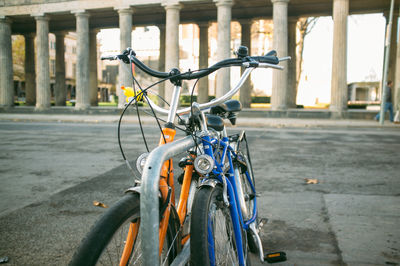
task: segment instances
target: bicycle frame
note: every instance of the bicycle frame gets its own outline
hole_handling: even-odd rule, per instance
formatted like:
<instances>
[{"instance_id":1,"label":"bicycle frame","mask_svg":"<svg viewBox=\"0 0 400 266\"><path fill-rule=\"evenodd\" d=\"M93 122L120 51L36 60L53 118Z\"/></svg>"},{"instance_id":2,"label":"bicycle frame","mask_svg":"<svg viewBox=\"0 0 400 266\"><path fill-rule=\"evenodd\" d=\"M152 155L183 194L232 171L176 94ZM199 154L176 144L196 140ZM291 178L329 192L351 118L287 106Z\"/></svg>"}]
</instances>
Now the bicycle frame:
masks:
<instances>
[{"instance_id":1,"label":"bicycle frame","mask_svg":"<svg viewBox=\"0 0 400 266\"><path fill-rule=\"evenodd\" d=\"M229 202L229 207L231 215L239 261L240 265L245 265L244 253L242 239L242 232L240 228L242 228L247 231L249 229L249 225L255 221L257 214L257 205L256 200L254 197L253 215L248 221L244 221L241 208L239 203L239 198L236 181L234 175L235 175L233 166L232 155L235 157L234 149L230 146L228 137L224 136L220 142L218 139L202 136L202 141L205 153L213 158L215 163L216 167L212 172L214 176L216 176L221 185L226 185L226 191ZM211 145L219 145L222 149L222 155L219 162L215 157L215 152ZM253 193L255 193L255 188L249 175L245 174L250 184ZM225 161L228 160L229 166L228 172L224 174Z\"/></svg>"},{"instance_id":2,"label":"bicycle frame","mask_svg":"<svg viewBox=\"0 0 400 266\"><path fill-rule=\"evenodd\" d=\"M168 158L162 165L160 173L159 186L159 192L160 190L162 200L168 204L167 208L165 210L159 223L158 237L159 241L159 255L161 255L162 249L166 235L171 211L171 205L175 206L175 190L173 174L173 163L171 158ZM187 206L190 188L192 183L193 165L186 165L184 171L184 176L179 200L179 204L177 208L177 212L181 226L183 225L187 212ZM131 223L127 237L126 242L121 258L121 264L125 265L129 260L134 241L138 234L140 222L134 222L136 223ZM178 106L181 87L179 86L175 86L172 102L167 122L173 123L175 115ZM176 130L172 128L163 127L159 142L159 146L169 143L174 142L174 138L176 134ZM186 243L190 235L188 235L182 240L182 244Z\"/></svg>"},{"instance_id":3,"label":"bicycle frame","mask_svg":"<svg viewBox=\"0 0 400 266\"><path fill-rule=\"evenodd\" d=\"M165 168L165 161L176 155L192 148L196 145L195 141L191 135L179 140L167 143L158 147L151 152L148 157L145 164L142 175L141 194L141 201L140 206L142 229L142 255L146 265L159 265L158 259L160 250L162 249L162 244L161 240L162 235L158 234L159 218L159 209L158 194L161 184L160 180L162 175L161 170ZM175 85L168 114L167 123L173 124L175 117L177 113L182 114L190 111L190 108L183 109L181 112L177 112L178 103L181 90L180 86ZM200 105L201 109L221 103L231 97L237 92L254 68L251 67L246 69L238 83L230 92L218 100L206 105ZM237 243L241 245L242 242L239 222L240 218L236 217L242 213L232 208L236 208L237 195L235 195L235 187L230 186L231 191L229 193L230 197L233 201L231 213L235 215L234 220L236 220L235 239L239 239ZM165 114L166 110L159 107L150 101L149 103L157 112ZM183 261L187 260L189 255L185 253L185 257L179 256L175 259ZM239 249L240 261L243 261L243 250ZM168 219L163 222L168 224ZM184 248L187 246L189 241L187 241ZM167 210L169 213L169 206ZM231 158L229 153L228 157Z\"/></svg>"},{"instance_id":4,"label":"bicycle frame","mask_svg":"<svg viewBox=\"0 0 400 266\"><path fill-rule=\"evenodd\" d=\"M178 71L164 72L157 71L148 67L135 57L135 53L132 49L128 48L120 55L102 57L102 60L114 60L118 59L126 63L131 63L130 67L134 68L132 62L146 73L154 77L168 79L175 85L169 110L164 109L147 98L145 93L151 86L140 92L145 97L153 112L164 114L168 116L158 147L148 154L142 173L141 186L128 189L128 191L140 193L140 222L131 224L122 257L121 262L128 258L141 223L142 228L142 259L146 265L158 265L169 221L171 205L175 206L175 192L172 168L172 157L193 148L199 142L198 137L188 136L176 141L174 139L176 133L174 123L176 115L186 114L193 111L192 107L185 108L178 110L179 99L181 90L181 81L202 78L223 67L232 66L242 66L246 68L236 86L222 96L210 102L198 104L198 109L203 110L224 102L236 94L251 72L257 67L283 69L278 63L291 58L276 58L276 51L260 57L245 56L247 48L243 47L237 59L223 60L206 69L193 72L189 71L182 74ZM216 179L224 185L224 202L227 203L229 199L230 210L234 226L234 233L237 245L242 247L242 233L240 228L249 229L255 232L254 225L256 205L255 198L253 216L249 221L243 221L243 215L238 200L242 203L244 198L238 194L235 173L232 160L236 156L233 148L229 144L225 129L222 141L205 136L200 139L206 151L217 163ZM188 198L193 187L192 182L193 166L186 165L183 186L179 200L178 213L180 224L184 222L187 212ZM181 241L185 245L172 264L179 265L186 263L185 259L189 257L188 248L189 240L186 238ZM222 159L218 163L215 158L211 147L207 144L211 141L216 142L223 147ZM159 204L160 194L162 199L167 204L160 222ZM244 264L243 248L238 248L238 253L240 264ZM226 179L224 174L225 167L224 163L227 158L229 166ZM251 176L246 175L252 190L255 191ZM261 242L258 236L258 241L261 253ZM207 126L202 126L203 130L207 130ZM136 94L136 100L140 99Z\"/></svg>"}]
</instances>

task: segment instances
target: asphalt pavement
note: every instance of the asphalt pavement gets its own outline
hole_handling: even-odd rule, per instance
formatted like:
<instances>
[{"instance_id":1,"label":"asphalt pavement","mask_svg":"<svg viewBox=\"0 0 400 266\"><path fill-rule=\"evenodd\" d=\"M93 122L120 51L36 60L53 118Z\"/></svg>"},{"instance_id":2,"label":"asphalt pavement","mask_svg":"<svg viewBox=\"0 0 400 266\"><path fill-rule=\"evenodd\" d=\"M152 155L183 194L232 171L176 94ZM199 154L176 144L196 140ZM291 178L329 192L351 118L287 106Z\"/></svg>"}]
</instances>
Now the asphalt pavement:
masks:
<instances>
[{"instance_id":1,"label":"asphalt pavement","mask_svg":"<svg viewBox=\"0 0 400 266\"><path fill-rule=\"evenodd\" d=\"M262 241L266 252L282 250L288 254L288 261L281 265L400 265L400 136L399 125L387 123L382 127L375 121L356 120L252 118L239 118L237 128L230 128L232 132L247 128L256 179L260 216L270 220L261 230ZM6 256L10 259L7 265L67 265L75 249L92 224L106 209L92 205L94 200L111 206L132 183L132 178L120 155L116 135L117 116L26 114L0 114L0 258ZM123 120L122 142L126 154L131 161L145 150L136 119L132 116ZM158 130L146 117L144 129L151 149L158 142ZM258 265L257 259L253 256L252 265Z\"/></svg>"}]
</instances>

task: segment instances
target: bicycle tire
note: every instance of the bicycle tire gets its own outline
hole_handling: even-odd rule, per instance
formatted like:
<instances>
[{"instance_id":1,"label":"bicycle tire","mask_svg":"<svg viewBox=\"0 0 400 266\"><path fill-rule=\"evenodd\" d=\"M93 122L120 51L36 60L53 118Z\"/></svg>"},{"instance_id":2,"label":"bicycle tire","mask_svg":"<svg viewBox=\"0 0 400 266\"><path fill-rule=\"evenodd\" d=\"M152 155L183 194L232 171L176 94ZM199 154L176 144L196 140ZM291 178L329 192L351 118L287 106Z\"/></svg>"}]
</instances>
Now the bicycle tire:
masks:
<instances>
[{"instance_id":1,"label":"bicycle tire","mask_svg":"<svg viewBox=\"0 0 400 266\"><path fill-rule=\"evenodd\" d=\"M86 265L119 265L119 261L128 233L127 227L133 222L140 222L140 196L136 193L128 193L105 213L94 225L88 234L82 241L78 249L74 255L69 265L77 266ZM180 238L176 238L173 242L179 231L179 228L176 212L171 211L163 252L170 250L170 254L164 259L170 264L176 256L180 246ZM142 261L135 259L140 258L141 249L140 246L140 227L127 265L141 265ZM161 257L159 261L165 261Z\"/></svg>"},{"instance_id":2,"label":"bicycle tire","mask_svg":"<svg viewBox=\"0 0 400 266\"><path fill-rule=\"evenodd\" d=\"M255 191L253 191L249 182L246 175L248 174L255 188L255 183L254 174L251 162L250 152L248 146L246 136L237 144L239 145L238 156L241 161L245 163L246 167L239 169L242 190L244 193L247 211L248 213L247 217L243 217L244 219L253 217L253 211L255 195ZM259 253L258 245L256 239L251 230L247 230L247 239L250 252L255 253ZM259 222L258 220L258 216L256 216L256 225L257 227ZM235 168L239 166L236 165Z\"/></svg>"},{"instance_id":3,"label":"bicycle tire","mask_svg":"<svg viewBox=\"0 0 400 266\"><path fill-rule=\"evenodd\" d=\"M239 260L237 254L232 222L229 207L225 207L222 197L223 190L220 186L212 187L203 187L196 193L192 211L190 233L191 231L190 253L191 251L190 265L239 265ZM209 248L213 245L215 247L213 251ZM212 254L214 250L215 256L214 261ZM249 258L247 257L247 264L249 265ZM209 228L212 228L211 233Z\"/></svg>"}]
</instances>

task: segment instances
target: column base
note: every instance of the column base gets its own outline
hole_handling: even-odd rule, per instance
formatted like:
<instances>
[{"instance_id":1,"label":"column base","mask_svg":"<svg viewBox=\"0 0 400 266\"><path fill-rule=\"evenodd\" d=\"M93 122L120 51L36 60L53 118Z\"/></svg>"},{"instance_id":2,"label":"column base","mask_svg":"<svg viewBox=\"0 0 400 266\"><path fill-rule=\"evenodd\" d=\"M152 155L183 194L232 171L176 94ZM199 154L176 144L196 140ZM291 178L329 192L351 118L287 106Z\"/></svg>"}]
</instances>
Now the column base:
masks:
<instances>
[{"instance_id":1,"label":"column base","mask_svg":"<svg viewBox=\"0 0 400 266\"><path fill-rule=\"evenodd\" d=\"M0 109L5 111L10 110L14 108L14 105L1 105L0 103Z\"/></svg>"},{"instance_id":2,"label":"column base","mask_svg":"<svg viewBox=\"0 0 400 266\"><path fill-rule=\"evenodd\" d=\"M86 110L90 108L90 105L88 104L76 104L75 106L75 110Z\"/></svg>"},{"instance_id":3,"label":"column base","mask_svg":"<svg viewBox=\"0 0 400 266\"><path fill-rule=\"evenodd\" d=\"M271 110L278 111L285 111L289 108L285 105L281 105L277 106L273 106L272 105Z\"/></svg>"},{"instance_id":4,"label":"column base","mask_svg":"<svg viewBox=\"0 0 400 266\"><path fill-rule=\"evenodd\" d=\"M34 110L37 111L43 111L48 110L50 109L50 105L39 105L37 103Z\"/></svg>"},{"instance_id":5,"label":"column base","mask_svg":"<svg viewBox=\"0 0 400 266\"><path fill-rule=\"evenodd\" d=\"M331 113L331 118L334 119L342 119L346 117L347 109L334 106L331 106L329 109Z\"/></svg>"}]
</instances>

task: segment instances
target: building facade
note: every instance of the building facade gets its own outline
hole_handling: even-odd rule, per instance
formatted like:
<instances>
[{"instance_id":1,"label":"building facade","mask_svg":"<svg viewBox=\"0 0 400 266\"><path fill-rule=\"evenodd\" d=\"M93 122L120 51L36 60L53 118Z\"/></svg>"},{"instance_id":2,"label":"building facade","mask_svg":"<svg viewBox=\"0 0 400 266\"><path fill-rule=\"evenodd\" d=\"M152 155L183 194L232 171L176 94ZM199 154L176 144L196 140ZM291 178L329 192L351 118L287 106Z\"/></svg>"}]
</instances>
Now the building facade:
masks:
<instances>
[{"instance_id":1,"label":"building facade","mask_svg":"<svg viewBox=\"0 0 400 266\"><path fill-rule=\"evenodd\" d=\"M56 105L66 101L62 88L57 85L66 75L64 53L64 47L57 42L63 43L67 31L76 31L76 109L85 109L95 104L94 98L97 93L97 68L96 36L99 29L120 27L120 50L132 46L132 29L136 26L158 26L160 30L160 53L159 68L168 71L173 67L179 66L179 25L183 23L197 23L199 28L199 68L208 65L208 32L211 22L217 23L217 60L233 57L231 43L231 21L237 21L241 28L242 44L251 47L250 38L251 26L255 19L272 19L274 24L273 31L273 48L277 51L279 56L294 55L296 39L295 33L296 22L299 17L316 16L333 16L334 26L331 95L330 110L340 116L347 108L348 95L346 70L347 60L347 19L349 14L384 13L388 11L390 0L310 0L305 3L303 0L212 0L111 0L107 1L75 0L37 0L33 1L19 0L5 0L0 3L0 43L4 48L0 50L0 105L12 107L14 95L12 75L11 35L18 34L26 35L26 46L31 52L34 48L36 53L27 53L25 69L27 84L35 84L35 88L27 87L27 101L35 102L36 109L45 109L50 107L50 74L49 33L54 33L56 37L56 55L55 67L56 77L55 90ZM296 69L289 66L289 62L282 62L286 70L273 72L273 81L271 106L273 110L284 110L295 106L296 92L294 78ZM389 78L396 81L396 106L399 101L400 71L396 67L399 56L396 38L392 38L392 54L389 73ZM230 78L230 71L219 71L216 80L216 97L220 96L229 90ZM240 94L245 106L249 105L250 90L248 85ZM120 67L118 78L120 84L130 82L130 76L122 72ZM168 85L160 92L167 100L172 93ZM124 96L118 89L119 105L123 106ZM394 28L393 34L397 37L397 23L393 23ZM199 98L206 97L200 94L209 90L199 90ZM36 48L31 44L35 36ZM295 64L295 56L290 64ZM395 4L398 11L399 1Z\"/></svg>"}]
</instances>

